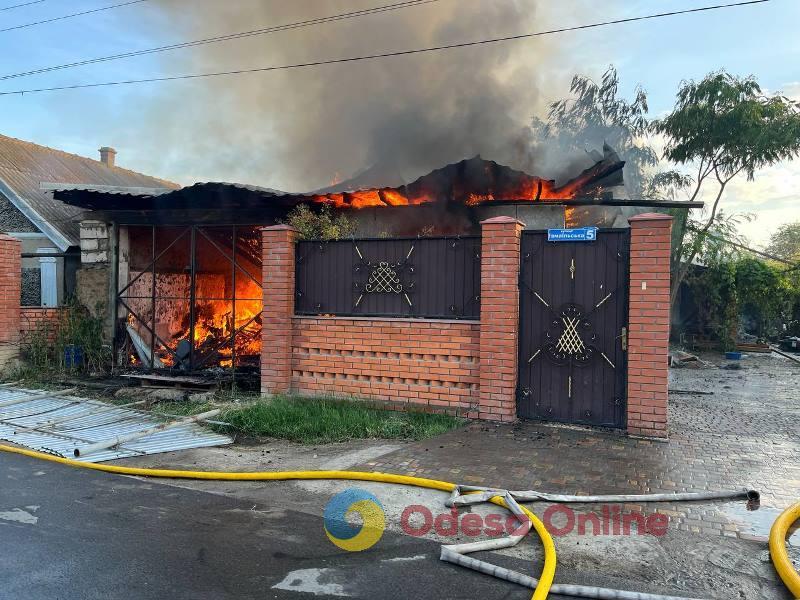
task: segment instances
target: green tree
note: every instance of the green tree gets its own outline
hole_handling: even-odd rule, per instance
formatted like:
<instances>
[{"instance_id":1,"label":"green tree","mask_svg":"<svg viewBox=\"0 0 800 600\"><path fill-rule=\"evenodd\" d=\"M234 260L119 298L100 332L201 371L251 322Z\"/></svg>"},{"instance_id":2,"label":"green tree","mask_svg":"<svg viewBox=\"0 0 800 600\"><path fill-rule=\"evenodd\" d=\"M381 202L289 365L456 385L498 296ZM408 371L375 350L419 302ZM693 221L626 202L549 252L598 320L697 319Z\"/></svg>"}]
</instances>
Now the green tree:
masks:
<instances>
[{"instance_id":1,"label":"green tree","mask_svg":"<svg viewBox=\"0 0 800 600\"><path fill-rule=\"evenodd\" d=\"M783 224L771 238L767 248L768 253L795 264L789 265L775 261L770 262L773 266L779 269L789 288L791 297L787 322L788 328L786 334L800 337L800 222Z\"/></svg>"},{"instance_id":2,"label":"green tree","mask_svg":"<svg viewBox=\"0 0 800 600\"><path fill-rule=\"evenodd\" d=\"M724 351L734 350L735 344L735 335L738 323L738 296L736 286L736 270L735 263L731 261L712 264L701 269L690 271L687 277L687 283L694 295L698 318L701 328L701 333L709 333L720 342L720 348Z\"/></svg>"},{"instance_id":3,"label":"green tree","mask_svg":"<svg viewBox=\"0 0 800 600\"><path fill-rule=\"evenodd\" d=\"M800 262L800 221L781 225L778 230L771 238L767 248L768 253L788 261L795 261Z\"/></svg>"},{"instance_id":4,"label":"green tree","mask_svg":"<svg viewBox=\"0 0 800 600\"><path fill-rule=\"evenodd\" d=\"M335 240L352 237L356 230L356 225L353 220L341 213L334 215L333 211L329 205L322 204L316 211L304 204L299 204L287 214L287 223L298 230L301 239Z\"/></svg>"},{"instance_id":5,"label":"green tree","mask_svg":"<svg viewBox=\"0 0 800 600\"><path fill-rule=\"evenodd\" d=\"M778 94L766 97L753 77L739 78L722 71L711 73L699 82L687 81L681 85L673 111L663 119L654 122L652 130L666 136L665 158L682 165L691 165L696 169L689 195L691 201L708 188L717 186L710 210L697 227L697 234L690 243L678 244L672 288L673 303L691 264L702 248L705 236L717 220L720 202L729 183L742 173L752 181L756 170L797 156L800 151L800 104ZM676 222L679 239L686 237L688 214Z\"/></svg>"},{"instance_id":6,"label":"green tree","mask_svg":"<svg viewBox=\"0 0 800 600\"><path fill-rule=\"evenodd\" d=\"M756 319L758 336L764 338L772 332L772 327L781 317L787 317L793 300L793 292L787 279L783 276L782 269L759 259L750 257L739 260L736 264L736 286L738 295L742 304L741 309L748 309Z\"/></svg>"},{"instance_id":7,"label":"green tree","mask_svg":"<svg viewBox=\"0 0 800 600\"><path fill-rule=\"evenodd\" d=\"M646 92L640 87L635 88L633 100L629 101L618 97L619 85L618 73L613 66L609 66L598 83L586 76L576 75L572 80L570 91L574 97L555 101L550 105L547 120L534 119L532 129L568 156L604 142L608 143L626 163L625 176L629 192L635 197L640 197L648 183L648 171L659 163L658 155L645 141L650 125L647 115L648 109Z\"/></svg>"}]
</instances>

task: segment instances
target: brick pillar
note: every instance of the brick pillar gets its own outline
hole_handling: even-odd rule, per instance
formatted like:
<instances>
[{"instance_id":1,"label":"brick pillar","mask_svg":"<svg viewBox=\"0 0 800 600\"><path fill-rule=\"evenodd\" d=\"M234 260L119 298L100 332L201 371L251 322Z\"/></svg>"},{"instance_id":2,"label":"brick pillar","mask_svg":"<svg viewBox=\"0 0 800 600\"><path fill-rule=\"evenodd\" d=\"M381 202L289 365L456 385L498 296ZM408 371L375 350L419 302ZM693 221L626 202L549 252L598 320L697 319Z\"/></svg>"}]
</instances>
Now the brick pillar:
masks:
<instances>
[{"instance_id":1,"label":"brick pillar","mask_svg":"<svg viewBox=\"0 0 800 600\"><path fill-rule=\"evenodd\" d=\"M8 235L0 234L0 371L4 371L10 367L14 367L19 357L20 330L21 276L22 272L21 261L21 254L22 248L21 241Z\"/></svg>"},{"instance_id":2,"label":"brick pillar","mask_svg":"<svg viewBox=\"0 0 800 600\"><path fill-rule=\"evenodd\" d=\"M627 430L632 434L666 438L668 434L668 343L670 327L670 258L672 217L664 214L648 213L631 217L630 279L628 351Z\"/></svg>"},{"instance_id":3,"label":"brick pillar","mask_svg":"<svg viewBox=\"0 0 800 600\"><path fill-rule=\"evenodd\" d=\"M76 300L87 309L92 316L103 320L104 326L103 334L106 340L113 339L115 326L113 319L116 294L114 282L114 265L117 260L116 249L112 241L115 234L111 224L96 220L81 220L80 225L80 234L81 264L76 273ZM125 254L125 266L128 260L128 252L126 247Z\"/></svg>"},{"instance_id":4,"label":"brick pillar","mask_svg":"<svg viewBox=\"0 0 800 600\"><path fill-rule=\"evenodd\" d=\"M479 376L479 418L503 421L512 421L516 419L516 398L519 320L519 298L520 236L524 224L511 217L499 216L482 221L481 271L480 353Z\"/></svg>"},{"instance_id":5,"label":"brick pillar","mask_svg":"<svg viewBox=\"0 0 800 600\"><path fill-rule=\"evenodd\" d=\"M287 393L291 386L292 330L292 319L294 312L295 280L295 244L297 237L297 231L288 225L278 225L262 228L262 275L263 297L262 329L261 378L261 394Z\"/></svg>"}]
</instances>

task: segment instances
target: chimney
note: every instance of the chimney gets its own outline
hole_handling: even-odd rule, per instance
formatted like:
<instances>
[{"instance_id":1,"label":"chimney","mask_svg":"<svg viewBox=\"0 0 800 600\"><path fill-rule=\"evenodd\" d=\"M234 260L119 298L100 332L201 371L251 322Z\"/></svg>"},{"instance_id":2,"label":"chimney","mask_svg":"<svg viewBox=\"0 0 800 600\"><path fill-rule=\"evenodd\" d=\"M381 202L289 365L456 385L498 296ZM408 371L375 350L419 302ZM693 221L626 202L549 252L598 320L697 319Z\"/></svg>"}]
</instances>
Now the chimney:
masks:
<instances>
[{"instance_id":1,"label":"chimney","mask_svg":"<svg viewBox=\"0 0 800 600\"><path fill-rule=\"evenodd\" d=\"M111 147L105 146L99 149L100 155L100 161L104 164L109 167L115 167L115 157L117 153L115 149Z\"/></svg>"}]
</instances>

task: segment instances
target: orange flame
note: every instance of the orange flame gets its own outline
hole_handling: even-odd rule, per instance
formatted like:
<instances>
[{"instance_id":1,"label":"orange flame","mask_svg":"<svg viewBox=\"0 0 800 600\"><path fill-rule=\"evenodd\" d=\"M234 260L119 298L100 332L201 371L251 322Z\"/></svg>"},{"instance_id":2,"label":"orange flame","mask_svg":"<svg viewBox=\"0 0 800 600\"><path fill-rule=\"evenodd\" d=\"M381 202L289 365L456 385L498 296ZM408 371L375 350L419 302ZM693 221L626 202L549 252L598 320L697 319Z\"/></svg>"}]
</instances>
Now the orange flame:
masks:
<instances>
[{"instance_id":1,"label":"orange flame","mask_svg":"<svg viewBox=\"0 0 800 600\"><path fill-rule=\"evenodd\" d=\"M436 170L408 185L394 188L376 188L339 192L312 194L310 198L311 202L329 204L336 209L415 205L441 201L457 202L470 206L499 200L516 201L556 201L597 194L600 189L592 183L605 173L601 168L588 169L575 178L560 186L556 186L555 181L543 179L477 157Z\"/></svg>"},{"instance_id":2,"label":"orange flame","mask_svg":"<svg viewBox=\"0 0 800 600\"><path fill-rule=\"evenodd\" d=\"M263 307L261 286L244 274L237 274L234 300L224 276L216 274L197 274L196 279L195 322L193 335L194 361L204 367L218 366L229 367L233 364L234 351L238 359L245 356L259 356L261 349L261 330L260 317ZM186 300L163 301L167 308L159 309L162 301L157 300L156 340L155 349L157 361L166 367L176 366L176 354L182 341L189 339L190 301ZM152 338L149 330L129 312L126 321L132 327L144 343L148 354ZM135 351L129 355L130 365L138 365L143 363ZM147 309L144 302L139 309L143 314ZM236 331L235 342L231 345L232 335Z\"/></svg>"}]
</instances>

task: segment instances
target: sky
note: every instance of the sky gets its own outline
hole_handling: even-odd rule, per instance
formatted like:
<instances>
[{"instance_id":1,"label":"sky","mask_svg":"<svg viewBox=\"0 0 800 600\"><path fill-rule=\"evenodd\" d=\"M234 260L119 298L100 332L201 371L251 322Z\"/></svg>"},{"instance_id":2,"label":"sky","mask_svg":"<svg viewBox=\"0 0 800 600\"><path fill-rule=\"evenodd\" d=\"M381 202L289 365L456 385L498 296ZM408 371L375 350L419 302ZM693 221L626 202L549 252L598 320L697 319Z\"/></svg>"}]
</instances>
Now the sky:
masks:
<instances>
[{"instance_id":1,"label":"sky","mask_svg":"<svg viewBox=\"0 0 800 600\"><path fill-rule=\"evenodd\" d=\"M300 86L302 76L293 72L244 75L254 96L248 103L232 95L232 78L224 78L0 96L0 133L95 158L103 144L116 147L118 165L185 184L197 181L235 181L298 191L335 177L336 152L322 173L301 174L291 168L291 154L278 151L284 131L280 110L261 112L245 128L239 125L259 103L273 101L286 86ZM543 115L548 102L566 97L572 75L579 73L598 78L610 64L617 68L622 84L621 95L630 98L637 84L647 90L651 117L663 116L671 109L681 80L700 78L721 67L736 75L754 75L767 92L781 92L800 100L800 1L775 0L759 5L624 24L508 43L505 50L515 66L504 77L523 77L537 88L529 109L530 116ZM247 25L253 28L272 25L263 0L149 0L133 5L25 28L0 31L0 76L34 68L232 32L230 22L216 18L217 2L225 2L228 11L253 11L265 20ZM309 36L289 31L257 40L225 42L226 55L204 69L206 56L194 48L0 81L0 91L199 72L204 70L264 66L288 59L331 56L328 44L309 44ZM707 5L715 0L439 0L438 5L453 3L452 19L473 19L475 39L507 31L512 34ZM755 245L764 245L780 224L800 220L800 159L757 172L754 181L735 180L722 206L727 213L751 213L756 217L740 229ZM46 0L30 6L0 12L0 29L118 3L122 0ZM329 35L357 36L364 29L397 25L397 12L320 26ZM296 0L304 9L323 15L386 4L392 0ZM425 55L385 60L382 67L390 78L393 70L403 68L405 86L425 83L408 81L407 73L423 61L454 61L453 50L436 57ZM512 23L479 23L495 14L487 8L508 2L531 18ZM403 49L403 30L394 31L374 51ZM361 65L333 66L351 86ZM432 8L414 7L402 22L424 21ZM354 161L341 149L342 176L350 175ZM291 21L290 15L283 5L279 22ZM0 0L0 9L22 1ZM462 41L446 37L447 27L442 27L443 42ZM335 82L323 93L337 95Z\"/></svg>"}]
</instances>

